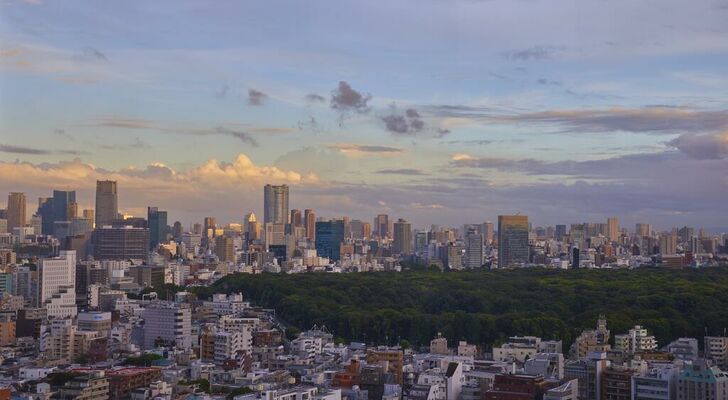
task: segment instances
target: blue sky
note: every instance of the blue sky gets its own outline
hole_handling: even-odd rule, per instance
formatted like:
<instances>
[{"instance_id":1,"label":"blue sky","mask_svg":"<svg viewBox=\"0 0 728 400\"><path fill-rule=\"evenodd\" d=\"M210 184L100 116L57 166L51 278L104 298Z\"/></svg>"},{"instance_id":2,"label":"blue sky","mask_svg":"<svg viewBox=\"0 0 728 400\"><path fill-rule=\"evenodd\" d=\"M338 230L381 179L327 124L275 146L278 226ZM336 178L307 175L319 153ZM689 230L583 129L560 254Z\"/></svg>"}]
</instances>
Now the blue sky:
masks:
<instances>
[{"instance_id":1,"label":"blue sky","mask_svg":"<svg viewBox=\"0 0 728 400\"><path fill-rule=\"evenodd\" d=\"M94 179L118 179L123 209L137 215L149 204L168 209L173 217L189 223L210 214L230 223L261 209L263 183L291 183L294 208L315 208L324 216L348 215L369 220L380 211L411 220L418 226L479 222L516 211L530 215L535 225L598 221L615 214L627 224L646 221L662 228L687 224L728 231L728 58L728 1L498 1L420 1L106 2L4 1L0 6L0 191L23 190L32 198L59 186L79 189L82 206L92 207Z\"/></svg>"}]
</instances>

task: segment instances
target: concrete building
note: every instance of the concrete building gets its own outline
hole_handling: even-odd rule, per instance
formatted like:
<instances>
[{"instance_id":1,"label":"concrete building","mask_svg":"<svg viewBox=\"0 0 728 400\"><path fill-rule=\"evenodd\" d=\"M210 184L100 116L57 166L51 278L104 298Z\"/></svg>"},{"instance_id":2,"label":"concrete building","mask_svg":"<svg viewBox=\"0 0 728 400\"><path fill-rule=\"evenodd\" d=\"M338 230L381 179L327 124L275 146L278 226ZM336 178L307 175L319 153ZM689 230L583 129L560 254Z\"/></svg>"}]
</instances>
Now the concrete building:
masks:
<instances>
[{"instance_id":1,"label":"concrete building","mask_svg":"<svg viewBox=\"0 0 728 400\"><path fill-rule=\"evenodd\" d=\"M704 339L704 354L705 358L711 360L714 364L714 365L723 370L728 370L728 337L724 336L720 337L716 336L706 336Z\"/></svg>"},{"instance_id":2,"label":"concrete building","mask_svg":"<svg viewBox=\"0 0 728 400\"><path fill-rule=\"evenodd\" d=\"M572 379L561 385L555 388L550 389L546 391L544 395L543 400L579 400L578 393L578 379Z\"/></svg>"},{"instance_id":3,"label":"concrete building","mask_svg":"<svg viewBox=\"0 0 728 400\"><path fill-rule=\"evenodd\" d=\"M483 241L483 235L474 230L472 230L467 233L465 240L465 256L463 260L463 266L470 269L479 268L483 265L484 256Z\"/></svg>"},{"instance_id":4,"label":"concrete building","mask_svg":"<svg viewBox=\"0 0 728 400\"><path fill-rule=\"evenodd\" d=\"M191 313L189 305L158 301L148 304L143 311L143 317L145 322L144 329L144 349L154 349L158 344L173 345L177 348L187 349L191 348L192 343L191 330Z\"/></svg>"},{"instance_id":5,"label":"concrete building","mask_svg":"<svg viewBox=\"0 0 728 400\"><path fill-rule=\"evenodd\" d=\"M699 356L698 340L694 338L679 338L666 346L665 350L674 356L675 358L686 361L690 361L697 360Z\"/></svg>"},{"instance_id":6,"label":"concrete building","mask_svg":"<svg viewBox=\"0 0 728 400\"><path fill-rule=\"evenodd\" d=\"M607 328L607 322L604 315L600 315L598 319L596 329L583 331L577 338L572 346L571 351L572 356L578 359L585 359L590 352L606 352L612 349L609 343L610 337L610 332Z\"/></svg>"},{"instance_id":7,"label":"concrete building","mask_svg":"<svg viewBox=\"0 0 728 400\"><path fill-rule=\"evenodd\" d=\"M641 326L637 325L632 329L630 329L628 333L615 335L615 350L622 351L627 355L631 355L637 352L644 352L655 351L657 348L657 343L655 337L651 335L648 335L648 330Z\"/></svg>"},{"instance_id":8,"label":"concrete building","mask_svg":"<svg viewBox=\"0 0 728 400\"><path fill-rule=\"evenodd\" d=\"M118 206L117 181L104 180L106 181L97 181L96 187L95 210L95 226L100 227L100 226L109 225L118 217Z\"/></svg>"},{"instance_id":9,"label":"concrete building","mask_svg":"<svg viewBox=\"0 0 728 400\"><path fill-rule=\"evenodd\" d=\"M94 259L99 260L127 260L131 259L146 260L148 255L149 243L149 229L129 226L107 226L96 227L93 236Z\"/></svg>"},{"instance_id":10,"label":"concrete building","mask_svg":"<svg viewBox=\"0 0 728 400\"><path fill-rule=\"evenodd\" d=\"M393 254L406 255L413 254L413 245L411 224L401 218L393 224L393 246L392 248Z\"/></svg>"},{"instance_id":11,"label":"concrete building","mask_svg":"<svg viewBox=\"0 0 728 400\"><path fill-rule=\"evenodd\" d=\"M75 251L61 251L59 257L53 258L42 259L39 266L38 275L38 304L46 309L48 317L60 318L75 317L77 313L75 288L76 274L76 255Z\"/></svg>"},{"instance_id":12,"label":"concrete building","mask_svg":"<svg viewBox=\"0 0 728 400\"><path fill-rule=\"evenodd\" d=\"M680 370L676 365L671 364L667 364L662 366L653 368L643 374L636 375L632 377L632 400L677 400L677 380Z\"/></svg>"},{"instance_id":13,"label":"concrete building","mask_svg":"<svg viewBox=\"0 0 728 400\"><path fill-rule=\"evenodd\" d=\"M61 400L105 400L109 398L109 383L103 371L94 371L87 375L78 376L65 383L63 387L59 388L57 394L57 398Z\"/></svg>"},{"instance_id":14,"label":"concrete building","mask_svg":"<svg viewBox=\"0 0 728 400\"><path fill-rule=\"evenodd\" d=\"M571 380L575 379L578 380L578 399L601 399L601 388L604 371L609 367L610 363L605 352L595 352L588 355L584 360L572 361L566 363L564 369L564 374L565 378Z\"/></svg>"},{"instance_id":15,"label":"concrete building","mask_svg":"<svg viewBox=\"0 0 728 400\"><path fill-rule=\"evenodd\" d=\"M380 347L367 349L366 358L367 365L368 364L374 365L379 364L386 366L386 372L391 373L394 377L397 384L402 385L403 381L403 377L404 355L401 349L397 348L389 348L380 346Z\"/></svg>"},{"instance_id":16,"label":"concrete building","mask_svg":"<svg viewBox=\"0 0 728 400\"><path fill-rule=\"evenodd\" d=\"M269 184L264 186L264 224L272 223L285 224L289 223L289 189L288 185L271 185Z\"/></svg>"},{"instance_id":17,"label":"concrete building","mask_svg":"<svg viewBox=\"0 0 728 400\"><path fill-rule=\"evenodd\" d=\"M440 334L438 336L430 341L430 353L434 354L438 354L445 355L449 354L447 339Z\"/></svg>"},{"instance_id":18,"label":"concrete building","mask_svg":"<svg viewBox=\"0 0 728 400\"><path fill-rule=\"evenodd\" d=\"M500 215L498 218L498 267L503 268L517 266L521 266L529 261L529 232L528 217L524 215Z\"/></svg>"},{"instance_id":19,"label":"concrete building","mask_svg":"<svg viewBox=\"0 0 728 400\"><path fill-rule=\"evenodd\" d=\"M722 371L716 366L709 367L704 361L699 361L692 364L686 365L678 377L677 386L677 400L724 400L728 399L728 373Z\"/></svg>"},{"instance_id":20,"label":"concrete building","mask_svg":"<svg viewBox=\"0 0 728 400\"><path fill-rule=\"evenodd\" d=\"M8 198L6 215L7 223L7 233L13 233L15 228L19 228L25 226L27 221L26 208L26 198L25 193L17 192L13 192L8 195Z\"/></svg>"}]
</instances>

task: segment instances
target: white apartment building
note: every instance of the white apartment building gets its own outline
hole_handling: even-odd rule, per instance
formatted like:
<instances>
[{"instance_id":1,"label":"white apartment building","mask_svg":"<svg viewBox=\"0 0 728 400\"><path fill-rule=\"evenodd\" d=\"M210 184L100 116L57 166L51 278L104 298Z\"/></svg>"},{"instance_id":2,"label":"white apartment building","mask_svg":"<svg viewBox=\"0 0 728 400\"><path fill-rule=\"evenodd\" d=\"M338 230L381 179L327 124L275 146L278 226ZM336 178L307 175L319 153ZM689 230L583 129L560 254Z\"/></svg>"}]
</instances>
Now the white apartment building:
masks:
<instances>
[{"instance_id":1,"label":"white apartment building","mask_svg":"<svg viewBox=\"0 0 728 400\"><path fill-rule=\"evenodd\" d=\"M168 344L174 343L177 348L189 349L192 345L191 330L191 312L188 304L183 303L179 304L170 302L156 301L147 305L143 311L143 318L145 322L144 329L144 349L152 349L156 347L155 342L160 340Z\"/></svg>"},{"instance_id":2,"label":"white apartment building","mask_svg":"<svg viewBox=\"0 0 728 400\"><path fill-rule=\"evenodd\" d=\"M632 329L630 329L628 333L615 335L615 350L620 350L627 354L633 354L636 352L649 351L653 351L657 349L657 343L655 337L651 335L648 335L647 329L637 325Z\"/></svg>"},{"instance_id":3,"label":"white apartment building","mask_svg":"<svg viewBox=\"0 0 728 400\"><path fill-rule=\"evenodd\" d=\"M680 368L672 364L667 364L660 367L653 368L644 374L632 376L632 400L675 400L677 397L677 378L680 372Z\"/></svg>"},{"instance_id":4,"label":"white apartment building","mask_svg":"<svg viewBox=\"0 0 728 400\"><path fill-rule=\"evenodd\" d=\"M60 318L75 317L77 313L75 288L76 274L76 251L61 251L59 257L42 259L39 266L38 304L42 307L46 308L48 317L55 318Z\"/></svg>"}]
</instances>

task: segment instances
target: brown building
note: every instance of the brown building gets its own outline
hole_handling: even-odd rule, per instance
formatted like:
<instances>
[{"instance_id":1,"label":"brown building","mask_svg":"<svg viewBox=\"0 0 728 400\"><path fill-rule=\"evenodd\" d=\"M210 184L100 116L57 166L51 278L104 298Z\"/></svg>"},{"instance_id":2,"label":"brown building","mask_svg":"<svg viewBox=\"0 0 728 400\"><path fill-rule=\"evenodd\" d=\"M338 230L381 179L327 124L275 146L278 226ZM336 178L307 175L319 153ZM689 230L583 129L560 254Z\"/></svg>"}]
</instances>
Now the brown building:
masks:
<instances>
[{"instance_id":1,"label":"brown building","mask_svg":"<svg viewBox=\"0 0 728 400\"><path fill-rule=\"evenodd\" d=\"M125 399L129 398L131 391L137 388L148 386L150 383L161 379L161 371L156 368L126 368L122 369L106 371L109 382L109 399L116 400Z\"/></svg>"},{"instance_id":2,"label":"brown building","mask_svg":"<svg viewBox=\"0 0 728 400\"><path fill-rule=\"evenodd\" d=\"M8 314L0 315L0 346L11 346L15 344L16 338L16 323L12 316Z\"/></svg>"},{"instance_id":3,"label":"brown building","mask_svg":"<svg viewBox=\"0 0 728 400\"><path fill-rule=\"evenodd\" d=\"M235 262L235 252L233 238L225 236L220 236L215 238L215 254L221 262Z\"/></svg>"},{"instance_id":4,"label":"brown building","mask_svg":"<svg viewBox=\"0 0 728 400\"><path fill-rule=\"evenodd\" d=\"M368 349L366 357L367 364L372 365L380 364L386 368L386 372L391 373L395 378L395 382L401 386L403 382L403 367L404 359L402 350L398 348L393 348L379 347L375 349Z\"/></svg>"},{"instance_id":5,"label":"brown building","mask_svg":"<svg viewBox=\"0 0 728 400\"><path fill-rule=\"evenodd\" d=\"M499 374L495 376L493 384L493 389L486 391L484 398L486 400L541 400L546 391L552 388L553 385L546 381L542 376L521 375Z\"/></svg>"},{"instance_id":6,"label":"brown building","mask_svg":"<svg viewBox=\"0 0 728 400\"><path fill-rule=\"evenodd\" d=\"M632 378L635 374L634 370L627 368L612 366L604 371L601 384L601 400L630 400L632 392Z\"/></svg>"}]
</instances>

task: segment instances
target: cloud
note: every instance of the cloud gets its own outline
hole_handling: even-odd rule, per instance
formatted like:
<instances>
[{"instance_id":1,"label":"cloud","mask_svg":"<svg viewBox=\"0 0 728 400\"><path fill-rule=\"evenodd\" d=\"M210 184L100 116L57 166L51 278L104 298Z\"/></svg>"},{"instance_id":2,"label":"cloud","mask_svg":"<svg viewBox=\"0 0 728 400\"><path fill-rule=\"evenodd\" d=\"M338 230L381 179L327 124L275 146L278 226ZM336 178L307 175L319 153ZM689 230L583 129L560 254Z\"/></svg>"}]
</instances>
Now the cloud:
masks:
<instances>
[{"instance_id":1,"label":"cloud","mask_svg":"<svg viewBox=\"0 0 728 400\"><path fill-rule=\"evenodd\" d=\"M444 141L441 143L446 144L455 144L472 145L476 145L480 146L487 145L491 144L494 141L488 140L452 140L448 141Z\"/></svg>"},{"instance_id":2,"label":"cloud","mask_svg":"<svg viewBox=\"0 0 728 400\"><path fill-rule=\"evenodd\" d=\"M179 134L197 136L211 136L215 135L232 137L246 144L256 147L260 144L249 132L224 126L220 126L210 129L204 129L184 127L167 126L148 120L111 116L97 119L90 126L125 129L144 130L151 130L173 134ZM269 128L252 128L262 133L271 133Z\"/></svg>"},{"instance_id":3,"label":"cloud","mask_svg":"<svg viewBox=\"0 0 728 400\"><path fill-rule=\"evenodd\" d=\"M321 178L333 179L344 172L348 163L348 158L344 154L337 150L320 149L310 146L304 147L290 151L280 156L275 160L274 164L277 168L296 170L305 173L313 173Z\"/></svg>"},{"instance_id":4,"label":"cloud","mask_svg":"<svg viewBox=\"0 0 728 400\"><path fill-rule=\"evenodd\" d=\"M313 94L307 94L305 97L306 101L313 103L317 102L319 103L323 103L327 102L325 97L318 94L311 93Z\"/></svg>"},{"instance_id":5,"label":"cloud","mask_svg":"<svg viewBox=\"0 0 728 400\"><path fill-rule=\"evenodd\" d=\"M229 90L229 86L228 85L224 85L215 93L215 97L220 98L225 98L227 95Z\"/></svg>"},{"instance_id":6,"label":"cloud","mask_svg":"<svg viewBox=\"0 0 728 400\"><path fill-rule=\"evenodd\" d=\"M193 216L200 219L212 210L230 217L236 215L241 218L240 202L251 208L262 200L262 187L267 183L284 183L297 187L304 184L311 186L319 183L315 174L307 174L274 166L256 165L246 154L239 154L230 163L212 159L185 170L178 170L161 163L153 163L140 168L133 166L115 170L102 169L79 159L54 163L0 162L0 186L26 192L31 197L46 195L51 188L66 187L79 191L79 203L92 204L96 180L114 180L118 182L121 209L141 214L147 205L157 205L170 212L176 218Z\"/></svg>"},{"instance_id":7,"label":"cloud","mask_svg":"<svg viewBox=\"0 0 728 400\"><path fill-rule=\"evenodd\" d=\"M711 132L728 129L728 110L702 110L683 107L658 106L637 108L578 109L552 110L537 112L525 112L506 113L486 107L458 106L435 106L428 109L438 117L457 118L465 118L474 121L503 124L540 124L555 125L561 128L563 132L578 133L594 132L596 133L620 131L653 134L669 134L689 132Z\"/></svg>"},{"instance_id":8,"label":"cloud","mask_svg":"<svg viewBox=\"0 0 728 400\"><path fill-rule=\"evenodd\" d=\"M507 58L513 61L534 61L545 60L553 58L558 52L563 51L563 47L549 46L532 46L532 47L510 51L505 54Z\"/></svg>"},{"instance_id":9,"label":"cloud","mask_svg":"<svg viewBox=\"0 0 728 400\"><path fill-rule=\"evenodd\" d=\"M366 113L370 111L368 103L371 98L371 94L362 94L361 92L354 90L346 81L340 81L337 89L332 91L331 96L330 105L332 109L345 113L351 112L360 113Z\"/></svg>"},{"instance_id":10,"label":"cloud","mask_svg":"<svg viewBox=\"0 0 728 400\"><path fill-rule=\"evenodd\" d=\"M404 114L400 114L397 110L395 106L392 106L389 114L380 118L385 124L387 131L396 134L414 134L421 131L424 127L425 124L420 115L415 109L409 108L405 110Z\"/></svg>"},{"instance_id":11,"label":"cloud","mask_svg":"<svg viewBox=\"0 0 728 400\"><path fill-rule=\"evenodd\" d=\"M64 155L79 155L86 154L88 153L80 151L74 150L53 150L41 149L26 147L11 145L6 145L0 144L0 152L13 154L34 155L49 155L53 154Z\"/></svg>"},{"instance_id":12,"label":"cloud","mask_svg":"<svg viewBox=\"0 0 728 400\"><path fill-rule=\"evenodd\" d=\"M366 154L372 154L391 155L403 153L403 149L394 147L378 145L341 144L332 144L327 146L329 149L335 149L348 156L358 156Z\"/></svg>"},{"instance_id":13,"label":"cloud","mask_svg":"<svg viewBox=\"0 0 728 400\"><path fill-rule=\"evenodd\" d=\"M719 159L728 158L728 130L719 133L705 134L683 134L667 143L670 146L676 148L690 157L696 159Z\"/></svg>"},{"instance_id":14,"label":"cloud","mask_svg":"<svg viewBox=\"0 0 728 400\"><path fill-rule=\"evenodd\" d=\"M411 202L413 203L409 203L409 206L415 209L424 210L438 210L444 208L441 204L433 203L435 204L425 204L418 202Z\"/></svg>"},{"instance_id":15,"label":"cloud","mask_svg":"<svg viewBox=\"0 0 728 400\"><path fill-rule=\"evenodd\" d=\"M421 176L430 175L418 169L403 168L398 169L385 169L377 171L378 174L395 175Z\"/></svg>"},{"instance_id":16,"label":"cloud","mask_svg":"<svg viewBox=\"0 0 728 400\"><path fill-rule=\"evenodd\" d=\"M82 54L83 57L89 59L99 60L104 61L108 61L108 59L106 55L97 49L92 47L87 47L83 49Z\"/></svg>"},{"instance_id":17,"label":"cloud","mask_svg":"<svg viewBox=\"0 0 728 400\"><path fill-rule=\"evenodd\" d=\"M248 92L248 105L255 106L261 106L267 98L268 96L264 93L255 89L249 89Z\"/></svg>"}]
</instances>

